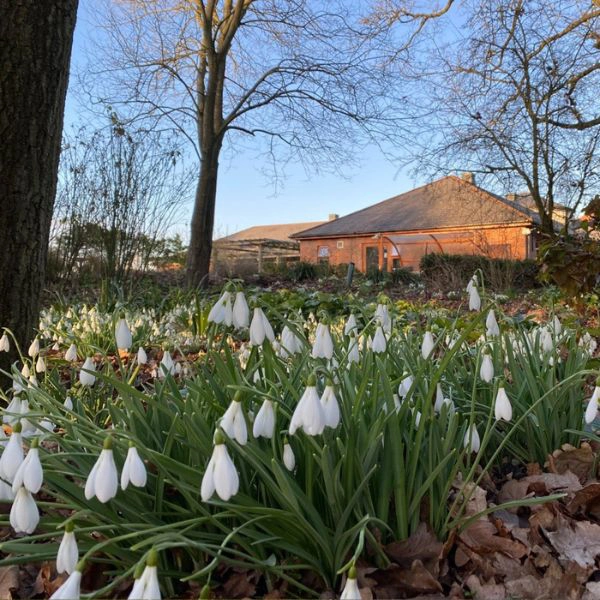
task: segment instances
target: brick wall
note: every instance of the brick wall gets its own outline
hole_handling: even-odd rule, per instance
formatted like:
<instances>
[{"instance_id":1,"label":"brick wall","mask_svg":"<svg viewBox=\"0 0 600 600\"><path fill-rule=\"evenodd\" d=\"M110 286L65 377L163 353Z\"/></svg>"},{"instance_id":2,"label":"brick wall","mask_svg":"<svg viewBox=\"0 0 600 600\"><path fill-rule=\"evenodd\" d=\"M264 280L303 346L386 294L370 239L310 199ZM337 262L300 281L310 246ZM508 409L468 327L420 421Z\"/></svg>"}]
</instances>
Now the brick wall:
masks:
<instances>
[{"instance_id":1,"label":"brick wall","mask_svg":"<svg viewBox=\"0 0 600 600\"><path fill-rule=\"evenodd\" d=\"M300 260L315 263L325 259L326 254L330 264L335 265L343 263L354 262L358 270L366 271L367 247L374 248L369 252L372 266L378 260L382 250L387 262L387 270L392 269L392 261L397 258L396 264L418 270L420 259L426 253L443 251L450 254L480 254L497 258L523 259L528 257L527 238L520 226L456 231L437 231L408 234L401 232L390 232L383 234L381 240L375 239L372 235L364 236L300 240Z\"/></svg>"}]
</instances>

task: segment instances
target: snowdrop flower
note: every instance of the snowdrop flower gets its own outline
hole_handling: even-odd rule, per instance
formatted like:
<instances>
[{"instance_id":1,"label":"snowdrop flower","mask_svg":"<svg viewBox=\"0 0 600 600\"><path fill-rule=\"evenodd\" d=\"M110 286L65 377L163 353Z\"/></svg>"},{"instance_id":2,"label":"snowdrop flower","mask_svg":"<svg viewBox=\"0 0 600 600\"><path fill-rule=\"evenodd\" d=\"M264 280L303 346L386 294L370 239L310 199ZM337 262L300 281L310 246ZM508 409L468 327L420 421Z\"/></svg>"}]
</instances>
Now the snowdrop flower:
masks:
<instances>
[{"instance_id":1,"label":"snowdrop flower","mask_svg":"<svg viewBox=\"0 0 600 600\"><path fill-rule=\"evenodd\" d=\"M378 326L375 334L371 344L371 348L374 353L381 353L385 352L387 348L387 344L383 330L382 326Z\"/></svg>"},{"instance_id":2,"label":"snowdrop flower","mask_svg":"<svg viewBox=\"0 0 600 600\"><path fill-rule=\"evenodd\" d=\"M66 396L63 405L67 410L73 410L73 403L72 399L68 396Z\"/></svg>"},{"instance_id":3,"label":"snowdrop flower","mask_svg":"<svg viewBox=\"0 0 600 600\"><path fill-rule=\"evenodd\" d=\"M95 371L95 365L92 357L87 357L83 364L79 375L79 379L82 386L93 386L95 382L96 378L92 372ZM87 371L92 371L90 372L85 372Z\"/></svg>"},{"instance_id":4,"label":"snowdrop flower","mask_svg":"<svg viewBox=\"0 0 600 600\"><path fill-rule=\"evenodd\" d=\"M597 381L595 386L594 391L588 403L585 413L585 422L590 425L596 418L599 406L598 401L600 398L600 381Z\"/></svg>"},{"instance_id":5,"label":"snowdrop flower","mask_svg":"<svg viewBox=\"0 0 600 600\"><path fill-rule=\"evenodd\" d=\"M262 309L258 307L254 309L253 317L250 326L250 343L254 346L260 346L264 342L265 338L272 342L274 339L274 332L267 318Z\"/></svg>"},{"instance_id":6,"label":"snowdrop flower","mask_svg":"<svg viewBox=\"0 0 600 600\"><path fill-rule=\"evenodd\" d=\"M220 422L220 426L229 438L236 440L240 445L245 445L247 442L247 427L242 408L241 397L241 393L237 391L234 397L224 414Z\"/></svg>"},{"instance_id":7,"label":"snowdrop flower","mask_svg":"<svg viewBox=\"0 0 600 600\"><path fill-rule=\"evenodd\" d=\"M327 384L324 390L320 400L324 415L325 425L331 428L335 428L339 425L340 419L340 413L339 406L333 385Z\"/></svg>"},{"instance_id":8,"label":"snowdrop flower","mask_svg":"<svg viewBox=\"0 0 600 600\"><path fill-rule=\"evenodd\" d=\"M34 358L39 354L40 350L40 343L38 338L36 337L33 341L29 347L28 351L28 355L33 359Z\"/></svg>"},{"instance_id":9,"label":"snowdrop flower","mask_svg":"<svg viewBox=\"0 0 600 600\"><path fill-rule=\"evenodd\" d=\"M473 287L477 286L478 283L476 274L475 276L474 274L471 279L469 281L466 287L466 293L470 293Z\"/></svg>"},{"instance_id":10,"label":"snowdrop flower","mask_svg":"<svg viewBox=\"0 0 600 600\"><path fill-rule=\"evenodd\" d=\"M488 353L484 353L482 358L482 362L480 368L480 376L483 381L487 383L491 382L494 376L494 369L493 362L491 357Z\"/></svg>"},{"instance_id":11,"label":"snowdrop flower","mask_svg":"<svg viewBox=\"0 0 600 600\"><path fill-rule=\"evenodd\" d=\"M109 435L104 441L103 448L99 457L93 467L88 477L84 490L85 498L88 500L96 496L101 503L105 503L116 496L118 488L118 475L112 448L112 439Z\"/></svg>"},{"instance_id":12,"label":"snowdrop flower","mask_svg":"<svg viewBox=\"0 0 600 600\"><path fill-rule=\"evenodd\" d=\"M293 471L295 467L295 456L292 449L286 438L284 442L283 453L283 461L285 466L289 471Z\"/></svg>"},{"instance_id":13,"label":"snowdrop flower","mask_svg":"<svg viewBox=\"0 0 600 600\"><path fill-rule=\"evenodd\" d=\"M142 487L146 486L147 476L146 468L135 447L131 441L121 475L121 488L125 491L130 482L134 487Z\"/></svg>"},{"instance_id":14,"label":"snowdrop flower","mask_svg":"<svg viewBox=\"0 0 600 600\"><path fill-rule=\"evenodd\" d=\"M389 334L391 333L392 321L389 312L388 306L383 304L378 304L375 313L375 317L383 329L385 333Z\"/></svg>"},{"instance_id":15,"label":"snowdrop flower","mask_svg":"<svg viewBox=\"0 0 600 600\"><path fill-rule=\"evenodd\" d=\"M348 363L358 363L360 360L360 356L358 340L353 336L352 336L349 343L348 358Z\"/></svg>"},{"instance_id":16,"label":"snowdrop flower","mask_svg":"<svg viewBox=\"0 0 600 600\"><path fill-rule=\"evenodd\" d=\"M223 434L218 430L215 435L213 452L202 480L201 489L201 497L203 501L209 500L213 495L215 491L223 501L227 501L238 492L239 486L239 477L224 442Z\"/></svg>"},{"instance_id":17,"label":"snowdrop flower","mask_svg":"<svg viewBox=\"0 0 600 600\"><path fill-rule=\"evenodd\" d=\"M481 300L476 286L473 286L469 293L469 310L474 311L479 311L481 307Z\"/></svg>"},{"instance_id":18,"label":"snowdrop flower","mask_svg":"<svg viewBox=\"0 0 600 600\"><path fill-rule=\"evenodd\" d=\"M298 403L290 421L289 430L290 435L294 435L297 429L302 428L305 433L312 436L319 435L323 432L325 425L325 416L316 387L316 377L313 373L308 379L306 388Z\"/></svg>"},{"instance_id":19,"label":"snowdrop flower","mask_svg":"<svg viewBox=\"0 0 600 600\"><path fill-rule=\"evenodd\" d=\"M551 333L545 328L543 328L540 333L541 337L541 344L543 352L551 352L554 348L554 342Z\"/></svg>"},{"instance_id":20,"label":"snowdrop flower","mask_svg":"<svg viewBox=\"0 0 600 600\"><path fill-rule=\"evenodd\" d=\"M233 324L236 329L249 328L249 322L250 312L244 293L240 291L236 293L235 301L233 307L233 315L232 313Z\"/></svg>"},{"instance_id":21,"label":"snowdrop flower","mask_svg":"<svg viewBox=\"0 0 600 600\"><path fill-rule=\"evenodd\" d=\"M14 426L12 433L6 446L0 458L0 477L6 482L12 484L16 474L24 460L24 454L22 446L22 438L21 433L22 427L19 421Z\"/></svg>"},{"instance_id":22,"label":"snowdrop flower","mask_svg":"<svg viewBox=\"0 0 600 600\"><path fill-rule=\"evenodd\" d=\"M59 574L65 572L69 574L73 573L78 561L79 553L75 535L73 522L69 521L65 527L65 531L61 540L58 551L56 561L56 569Z\"/></svg>"},{"instance_id":23,"label":"snowdrop flower","mask_svg":"<svg viewBox=\"0 0 600 600\"><path fill-rule=\"evenodd\" d=\"M7 407L4 410L2 421L12 426L20 417L23 412L23 402L18 395L14 395Z\"/></svg>"},{"instance_id":24,"label":"snowdrop flower","mask_svg":"<svg viewBox=\"0 0 600 600\"><path fill-rule=\"evenodd\" d=\"M132 334L130 329L123 315L122 315L119 320L116 326L115 331L115 338L118 351L119 350L127 351L132 345Z\"/></svg>"},{"instance_id":25,"label":"snowdrop flower","mask_svg":"<svg viewBox=\"0 0 600 600\"><path fill-rule=\"evenodd\" d=\"M13 493L17 493L19 488L23 487L33 494L37 493L41 487L43 482L43 469L39 458L38 439L34 438L32 441L31 446L25 458L21 463L14 476L12 487Z\"/></svg>"},{"instance_id":26,"label":"snowdrop flower","mask_svg":"<svg viewBox=\"0 0 600 600\"><path fill-rule=\"evenodd\" d=\"M434 410L436 413L440 413L443 406L445 402L445 399L443 394L442 387L440 383L438 383L436 389L436 398L434 406Z\"/></svg>"},{"instance_id":27,"label":"snowdrop flower","mask_svg":"<svg viewBox=\"0 0 600 600\"><path fill-rule=\"evenodd\" d=\"M578 345L586 351L589 356L592 356L597 348L598 345L596 340L591 336L589 332L585 332L585 333L580 339Z\"/></svg>"},{"instance_id":28,"label":"snowdrop flower","mask_svg":"<svg viewBox=\"0 0 600 600\"><path fill-rule=\"evenodd\" d=\"M509 399L502 384L498 389L496 398L495 403L495 418L497 421L502 419L509 422L512 418L512 407Z\"/></svg>"},{"instance_id":29,"label":"snowdrop flower","mask_svg":"<svg viewBox=\"0 0 600 600\"><path fill-rule=\"evenodd\" d=\"M9 339L6 333L4 333L0 339L0 352L7 352L10 350L10 346Z\"/></svg>"},{"instance_id":30,"label":"snowdrop flower","mask_svg":"<svg viewBox=\"0 0 600 600\"><path fill-rule=\"evenodd\" d=\"M22 485L16 493L15 499L10 510L10 524L16 533L25 533L29 534L33 533L39 522L39 512L36 504L30 492Z\"/></svg>"},{"instance_id":31,"label":"snowdrop flower","mask_svg":"<svg viewBox=\"0 0 600 600\"><path fill-rule=\"evenodd\" d=\"M143 365L147 364L148 360L147 354L142 346L138 349L137 356L137 361L139 365Z\"/></svg>"},{"instance_id":32,"label":"snowdrop flower","mask_svg":"<svg viewBox=\"0 0 600 600\"><path fill-rule=\"evenodd\" d=\"M29 378L31 374L29 367L25 362L21 370L21 375L25 378Z\"/></svg>"},{"instance_id":33,"label":"snowdrop flower","mask_svg":"<svg viewBox=\"0 0 600 600\"><path fill-rule=\"evenodd\" d=\"M254 421L253 428L253 434L255 438L262 437L260 436L270 439L273 437L275 426L275 413L273 403L270 399L266 398L264 401Z\"/></svg>"},{"instance_id":34,"label":"snowdrop flower","mask_svg":"<svg viewBox=\"0 0 600 600\"><path fill-rule=\"evenodd\" d=\"M313 358L322 358L331 359L333 355L333 343L329 329L329 326L322 323L318 323L315 335L315 340L313 345L311 354Z\"/></svg>"},{"instance_id":35,"label":"snowdrop flower","mask_svg":"<svg viewBox=\"0 0 600 600\"><path fill-rule=\"evenodd\" d=\"M344 331L344 335L349 335L353 332L355 334L358 330L357 322L354 313L351 313L347 320L345 324Z\"/></svg>"},{"instance_id":36,"label":"snowdrop flower","mask_svg":"<svg viewBox=\"0 0 600 600\"><path fill-rule=\"evenodd\" d=\"M558 336L562 333L563 328L560 320L558 316L554 315L552 323L552 327L555 335Z\"/></svg>"},{"instance_id":37,"label":"snowdrop flower","mask_svg":"<svg viewBox=\"0 0 600 600\"><path fill-rule=\"evenodd\" d=\"M162 378L166 377L167 373L173 375L175 372L175 367L174 362L170 353L168 350L165 350L159 366L159 377Z\"/></svg>"},{"instance_id":38,"label":"snowdrop flower","mask_svg":"<svg viewBox=\"0 0 600 600\"><path fill-rule=\"evenodd\" d=\"M46 371L46 364L44 358L40 355L38 355L38 358L36 362L35 369L37 373L42 373Z\"/></svg>"},{"instance_id":39,"label":"snowdrop flower","mask_svg":"<svg viewBox=\"0 0 600 600\"><path fill-rule=\"evenodd\" d=\"M478 453L480 449L480 438L476 427L474 423L468 428L465 434L463 443L465 448L470 448L472 452Z\"/></svg>"},{"instance_id":40,"label":"snowdrop flower","mask_svg":"<svg viewBox=\"0 0 600 600\"><path fill-rule=\"evenodd\" d=\"M354 565L352 565L349 570L345 585L342 591L340 596L340 600L361 600L361 596L359 588L357 582L357 573L356 569Z\"/></svg>"},{"instance_id":41,"label":"snowdrop flower","mask_svg":"<svg viewBox=\"0 0 600 600\"><path fill-rule=\"evenodd\" d=\"M231 294L229 291L225 291L212 308L208 316L208 321L217 324L225 323L228 326L232 325L233 321L233 310L231 304Z\"/></svg>"},{"instance_id":42,"label":"snowdrop flower","mask_svg":"<svg viewBox=\"0 0 600 600\"><path fill-rule=\"evenodd\" d=\"M486 320L487 336L496 336L500 335L499 327L493 310L489 310Z\"/></svg>"},{"instance_id":43,"label":"snowdrop flower","mask_svg":"<svg viewBox=\"0 0 600 600\"><path fill-rule=\"evenodd\" d=\"M302 341L286 324L281 332L281 345L279 354L282 358L286 358L290 355L302 352L301 351L303 346Z\"/></svg>"},{"instance_id":44,"label":"snowdrop flower","mask_svg":"<svg viewBox=\"0 0 600 600\"><path fill-rule=\"evenodd\" d=\"M76 566L74 571L69 576L65 582L58 588L50 598L50 600L80 600L80 589L83 567L84 569L84 562L80 561Z\"/></svg>"},{"instance_id":45,"label":"snowdrop flower","mask_svg":"<svg viewBox=\"0 0 600 600\"><path fill-rule=\"evenodd\" d=\"M430 356L433 350L434 346L434 341L431 331L427 330L424 335L421 348L422 358L426 359Z\"/></svg>"},{"instance_id":46,"label":"snowdrop flower","mask_svg":"<svg viewBox=\"0 0 600 600\"><path fill-rule=\"evenodd\" d=\"M405 375L401 381L399 385L398 394L400 398L404 399L407 395L414 382L414 379L412 375Z\"/></svg>"},{"instance_id":47,"label":"snowdrop flower","mask_svg":"<svg viewBox=\"0 0 600 600\"><path fill-rule=\"evenodd\" d=\"M76 346L73 342L69 347L65 353L64 358L67 361L72 362L76 361L78 357L77 354L77 350Z\"/></svg>"},{"instance_id":48,"label":"snowdrop flower","mask_svg":"<svg viewBox=\"0 0 600 600\"><path fill-rule=\"evenodd\" d=\"M134 585L127 600L161 600L161 596L158 578L157 566L158 562L158 558L156 550L152 549L150 552L146 561L146 565L140 577L135 580Z\"/></svg>"}]
</instances>

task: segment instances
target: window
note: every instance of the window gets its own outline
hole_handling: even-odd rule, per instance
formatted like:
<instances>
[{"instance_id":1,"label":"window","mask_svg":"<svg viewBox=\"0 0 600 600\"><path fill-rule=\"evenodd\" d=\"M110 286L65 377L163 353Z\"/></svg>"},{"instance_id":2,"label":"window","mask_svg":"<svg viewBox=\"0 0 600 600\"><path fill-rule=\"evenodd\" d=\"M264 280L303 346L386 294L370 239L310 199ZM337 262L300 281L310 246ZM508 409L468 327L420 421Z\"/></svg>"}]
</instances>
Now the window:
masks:
<instances>
[{"instance_id":1,"label":"window","mask_svg":"<svg viewBox=\"0 0 600 600\"><path fill-rule=\"evenodd\" d=\"M329 256L330 258L329 246L318 246L317 253L317 262L320 264L329 264Z\"/></svg>"},{"instance_id":2,"label":"window","mask_svg":"<svg viewBox=\"0 0 600 600\"><path fill-rule=\"evenodd\" d=\"M336 245L337 249L343 249L344 247L344 241L342 240L338 240Z\"/></svg>"}]
</instances>

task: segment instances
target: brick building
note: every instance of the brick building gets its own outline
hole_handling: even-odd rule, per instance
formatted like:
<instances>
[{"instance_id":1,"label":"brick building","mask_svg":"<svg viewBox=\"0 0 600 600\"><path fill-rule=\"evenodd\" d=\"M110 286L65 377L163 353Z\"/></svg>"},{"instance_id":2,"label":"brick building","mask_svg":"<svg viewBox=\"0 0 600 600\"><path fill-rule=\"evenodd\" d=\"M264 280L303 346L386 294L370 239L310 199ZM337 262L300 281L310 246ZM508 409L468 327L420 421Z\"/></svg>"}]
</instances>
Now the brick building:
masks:
<instances>
[{"instance_id":1,"label":"brick building","mask_svg":"<svg viewBox=\"0 0 600 600\"><path fill-rule=\"evenodd\" d=\"M520 201L521 196L511 196L511 201L476 186L472 174L468 173L460 177L451 175L345 216L290 235L300 242L300 259L309 262L327 262L333 265L352 262L363 272L373 268L387 271L402 267L418 270L421 257L430 252L443 252L451 254L483 254L491 257L521 259L535 257L537 245L536 230L539 218L531 208Z\"/></svg>"}]
</instances>

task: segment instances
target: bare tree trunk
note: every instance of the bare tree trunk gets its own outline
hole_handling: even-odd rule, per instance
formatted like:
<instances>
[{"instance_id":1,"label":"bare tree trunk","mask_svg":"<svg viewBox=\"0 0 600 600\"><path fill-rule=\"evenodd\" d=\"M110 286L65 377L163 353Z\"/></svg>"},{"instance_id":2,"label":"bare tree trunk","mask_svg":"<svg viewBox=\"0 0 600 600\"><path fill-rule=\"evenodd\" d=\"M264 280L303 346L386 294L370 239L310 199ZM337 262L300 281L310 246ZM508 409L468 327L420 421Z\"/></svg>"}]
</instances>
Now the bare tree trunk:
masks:
<instances>
[{"instance_id":1,"label":"bare tree trunk","mask_svg":"<svg viewBox=\"0 0 600 600\"><path fill-rule=\"evenodd\" d=\"M206 152L201 163L199 176L191 225L191 235L187 258L187 282L190 287L207 287L208 281L211 252L217 188L218 166L218 160L220 149L220 144L212 146L210 150Z\"/></svg>"},{"instance_id":2,"label":"bare tree trunk","mask_svg":"<svg viewBox=\"0 0 600 600\"><path fill-rule=\"evenodd\" d=\"M50 227L56 190L65 101L68 82L71 51L78 0L13 0L3 3L0 12L0 180L0 314L0 327L10 327L22 348L30 341L37 325L40 297L45 273ZM0 353L0 368L7 369L16 356L13 343L10 355Z\"/></svg>"}]
</instances>

